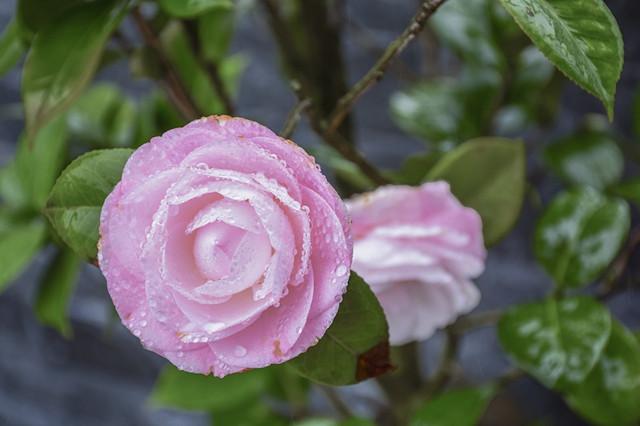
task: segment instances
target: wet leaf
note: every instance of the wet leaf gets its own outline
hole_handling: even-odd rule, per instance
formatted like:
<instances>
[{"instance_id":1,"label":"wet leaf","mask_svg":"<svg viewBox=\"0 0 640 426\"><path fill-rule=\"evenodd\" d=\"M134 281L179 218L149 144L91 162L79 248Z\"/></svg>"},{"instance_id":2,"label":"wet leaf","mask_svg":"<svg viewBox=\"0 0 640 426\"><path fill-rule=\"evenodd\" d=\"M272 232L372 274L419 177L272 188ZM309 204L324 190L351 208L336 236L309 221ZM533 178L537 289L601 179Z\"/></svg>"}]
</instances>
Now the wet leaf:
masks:
<instances>
[{"instance_id":1,"label":"wet leaf","mask_svg":"<svg viewBox=\"0 0 640 426\"><path fill-rule=\"evenodd\" d=\"M525 156L524 145L521 141L497 138L481 138L468 141L447 154L427 173L426 181L444 180L450 183L452 192L463 204L476 210L482 218L485 243L490 246L500 240L514 225L519 215L523 200L525 185Z\"/></svg>"},{"instance_id":2,"label":"wet leaf","mask_svg":"<svg viewBox=\"0 0 640 426\"><path fill-rule=\"evenodd\" d=\"M567 399L570 406L583 416L595 424L611 426L616 426L637 424L640 419L640 344L633 334L627 330L619 322L613 321L611 335L599 361L584 382L577 386L568 394Z\"/></svg>"},{"instance_id":3,"label":"wet leaf","mask_svg":"<svg viewBox=\"0 0 640 426\"><path fill-rule=\"evenodd\" d=\"M64 170L51 191L47 205L44 212L58 235L77 255L84 259L95 260L97 253L97 245L99 237L99 219L102 206L106 197L120 180L123 168L127 160L133 151L129 149L108 149L92 151L77 158Z\"/></svg>"},{"instance_id":4,"label":"wet leaf","mask_svg":"<svg viewBox=\"0 0 640 426\"><path fill-rule=\"evenodd\" d=\"M563 389L582 382L596 365L607 343L611 330L611 319L607 309L589 297L580 296L557 301L553 299L512 307L500 320L498 326L498 334L501 345L518 366L535 377L547 386Z\"/></svg>"},{"instance_id":5,"label":"wet leaf","mask_svg":"<svg viewBox=\"0 0 640 426\"><path fill-rule=\"evenodd\" d=\"M376 297L366 283L356 274L352 272L347 290L340 305L339 311L330 327L317 344L288 363L303 376L317 382L336 386L351 384L383 374L391 369L389 354L388 327L384 313Z\"/></svg>"},{"instance_id":6,"label":"wet leaf","mask_svg":"<svg viewBox=\"0 0 640 426\"><path fill-rule=\"evenodd\" d=\"M545 151L545 159L554 171L568 183L572 185L584 185L591 186L597 189L603 189L619 180L622 175L624 166L624 159L621 151L611 137L605 133L589 132L581 132L550 144Z\"/></svg>"},{"instance_id":7,"label":"wet leaf","mask_svg":"<svg viewBox=\"0 0 640 426\"><path fill-rule=\"evenodd\" d=\"M546 209L536 228L534 248L537 259L560 287L580 287L592 282L601 274L617 254L628 233L630 222L629 206L623 200L605 197L594 189L586 187L563 193L556 197Z\"/></svg>"},{"instance_id":8,"label":"wet leaf","mask_svg":"<svg viewBox=\"0 0 640 426\"><path fill-rule=\"evenodd\" d=\"M569 78L581 87L602 101L611 120L613 116L614 99L616 84L620 76L623 60L623 43L619 28L613 16L602 0L584 0L577 2L569 2L558 0L499 0L524 31L553 64Z\"/></svg>"}]
</instances>

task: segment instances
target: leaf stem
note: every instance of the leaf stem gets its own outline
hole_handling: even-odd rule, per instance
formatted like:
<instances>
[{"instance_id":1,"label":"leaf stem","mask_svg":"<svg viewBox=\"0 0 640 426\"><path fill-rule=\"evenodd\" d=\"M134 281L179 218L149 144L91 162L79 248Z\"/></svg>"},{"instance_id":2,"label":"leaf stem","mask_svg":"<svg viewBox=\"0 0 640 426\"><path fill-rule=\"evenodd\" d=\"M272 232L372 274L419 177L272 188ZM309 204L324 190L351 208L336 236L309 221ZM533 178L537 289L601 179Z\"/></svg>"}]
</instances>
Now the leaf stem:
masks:
<instances>
[{"instance_id":1,"label":"leaf stem","mask_svg":"<svg viewBox=\"0 0 640 426\"><path fill-rule=\"evenodd\" d=\"M344 95L339 99L336 107L330 117L326 132L331 135L338 129L345 118L349 113L358 99L375 83L382 79L386 71L394 60L420 32L424 27L427 21L446 0L424 0L419 9L407 27L386 49L370 70Z\"/></svg>"},{"instance_id":2,"label":"leaf stem","mask_svg":"<svg viewBox=\"0 0 640 426\"><path fill-rule=\"evenodd\" d=\"M305 99L300 99L289 113L282 130L280 133L281 137L286 139L290 138L302 117L302 113L311 105L311 100L307 98Z\"/></svg>"},{"instance_id":3,"label":"leaf stem","mask_svg":"<svg viewBox=\"0 0 640 426\"><path fill-rule=\"evenodd\" d=\"M316 111L312 103L306 109L311 125L315 132L320 135L325 142L339 152L343 157L352 162L377 185L383 185L388 184L391 182L379 172L377 168L367 161L365 157L351 144L338 133L329 133L325 124ZM301 84L297 82L293 82L292 86L297 95L299 100L309 99Z\"/></svg>"},{"instance_id":4,"label":"leaf stem","mask_svg":"<svg viewBox=\"0 0 640 426\"><path fill-rule=\"evenodd\" d=\"M142 15L138 6L132 10L132 17L144 41L156 55L164 71L163 85L165 90L180 112L184 119L189 120L195 119L202 115L185 87L173 65L163 50L159 40L154 32Z\"/></svg>"},{"instance_id":5,"label":"leaf stem","mask_svg":"<svg viewBox=\"0 0 640 426\"><path fill-rule=\"evenodd\" d=\"M453 332L452 328L448 327L444 329L445 339L439 365L429 381L425 385L421 393L426 401L431 398L445 387L451 378L456 361L458 350L460 336Z\"/></svg>"}]
</instances>

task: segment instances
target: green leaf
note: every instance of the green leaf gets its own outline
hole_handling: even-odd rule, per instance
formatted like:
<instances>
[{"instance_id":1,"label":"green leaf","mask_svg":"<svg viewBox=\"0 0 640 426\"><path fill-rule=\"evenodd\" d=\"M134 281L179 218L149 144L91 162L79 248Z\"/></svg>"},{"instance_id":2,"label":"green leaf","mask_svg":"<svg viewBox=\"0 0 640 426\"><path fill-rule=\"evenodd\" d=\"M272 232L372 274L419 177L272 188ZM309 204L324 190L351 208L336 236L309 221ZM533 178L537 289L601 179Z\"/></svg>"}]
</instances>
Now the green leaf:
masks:
<instances>
[{"instance_id":1,"label":"green leaf","mask_svg":"<svg viewBox=\"0 0 640 426\"><path fill-rule=\"evenodd\" d=\"M135 132L136 118L136 112L134 103L124 96L117 86L107 83L101 83L94 86L80 97L67 114L67 120L70 131L75 138L94 147L124 147L132 145Z\"/></svg>"},{"instance_id":2,"label":"green leaf","mask_svg":"<svg viewBox=\"0 0 640 426\"><path fill-rule=\"evenodd\" d=\"M394 182L395 183L409 185L420 185L429 171L436 165L439 160L443 157L444 153L439 151L432 151L427 153L414 154L406 158L401 168L388 173Z\"/></svg>"},{"instance_id":3,"label":"green leaf","mask_svg":"<svg viewBox=\"0 0 640 426\"><path fill-rule=\"evenodd\" d=\"M570 392L567 398L569 405L587 419L596 424L603 425L617 426L637 424L640 419L640 344L633 334L627 330L615 320L612 325L611 335L599 361L586 380Z\"/></svg>"},{"instance_id":4,"label":"green leaf","mask_svg":"<svg viewBox=\"0 0 640 426\"><path fill-rule=\"evenodd\" d=\"M99 220L101 208L106 197L120 180L123 167L133 150L127 149L109 149L92 151L77 158L63 171L52 190L44 212L59 236L76 254L85 259L94 260L97 254L97 245L99 237Z\"/></svg>"},{"instance_id":5,"label":"green leaf","mask_svg":"<svg viewBox=\"0 0 640 426\"><path fill-rule=\"evenodd\" d=\"M170 129L182 126L184 123L182 118L176 110L166 99L161 92L154 92L142 100L138 108L138 115L137 126L133 140L133 146L137 147L149 141L151 137L159 135Z\"/></svg>"},{"instance_id":6,"label":"green leaf","mask_svg":"<svg viewBox=\"0 0 640 426\"><path fill-rule=\"evenodd\" d=\"M289 361L290 365L302 375L314 381L335 386L351 384L383 374L391 368L389 356L388 327L384 313L376 297L366 283L352 271L347 290L340 305L339 311L330 327L317 344L293 360Z\"/></svg>"},{"instance_id":7,"label":"green leaf","mask_svg":"<svg viewBox=\"0 0 640 426\"><path fill-rule=\"evenodd\" d=\"M626 237L630 226L630 216L628 204L622 200L605 197L594 189L586 187L563 193L556 197L544 212L537 226L535 233L534 251L537 259L560 287L580 287L589 283L596 279L615 257Z\"/></svg>"},{"instance_id":8,"label":"green leaf","mask_svg":"<svg viewBox=\"0 0 640 426\"><path fill-rule=\"evenodd\" d=\"M49 25L53 25L66 13L72 8L88 0L56 0L55 7L51 7L51 2L48 0L20 0L17 2L16 15L16 19L24 36L33 37L34 34L42 30Z\"/></svg>"},{"instance_id":9,"label":"green leaf","mask_svg":"<svg viewBox=\"0 0 640 426\"><path fill-rule=\"evenodd\" d=\"M234 12L232 8L219 8L200 16L197 21L198 29L198 34L202 48L204 58L211 61L218 62L226 55L233 35L234 25Z\"/></svg>"},{"instance_id":10,"label":"green leaf","mask_svg":"<svg viewBox=\"0 0 640 426\"><path fill-rule=\"evenodd\" d=\"M25 47L20 37L18 26L13 19L5 28L0 38L0 76L3 75L16 65L24 53L25 51Z\"/></svg>"},{"instance_id":11,"label":"green leaf","mask_svg":"<svg viewBox=\"0 0 640 426\"><path fill-rule=\"evenodd\" d=\"M611 190L614 194L624 198L634 203L638 206L640 206L640 178L635 178L621 183L612 187Z\"/></svg>"},{"instance_id":12,"label":"green leaf","mask_svg":"<svg viewBox=\"0 0 640 426\"><path fill-rule=\"evenodd\" d=\"M518 366L535 377L548 387L566 388L568 385L581 383L593 369L604 349L611 331L611 318L605 307L589 297L581 296L557 301L551 298L545 301L515 306L505 313L498 323L498 334L501 345Z\"/></svg>"},{"instance_id":13,"label":"green leaf","mask_svg":"<svg viewBox=\"0 0 640 426\"><path fill-rule=\"evenodd\" d=\"M67 338L71 337L72 331L67 315L67 311L70 299L72 295L78 273L81 265L81 261L72 251L64 249L58 252L52 261L44 275L38 291L35 307L36 314L40 322L46 325L51 326Z\"/></svg>"},{"instance_id":14,"label":"green leaf","mask_svg":"<svg viewBox=\"0 0 640 426\"><path fill-rule=\"evenodd\" d=\"M217 410L211 414L212 426L224 426L228 425L237 426L285 426L289 424L286 418L277 414L265 402L257 400L244 402L242 406L225 410Z\"/></svg>"},{"instance_id":15,"label":"green leaf","mask_svg":"<svg viewBox=\"0 0 640 426\"><path fill-rule=\"evenodd\" d=\"M391 117L398 126L408 133L434 143L441 143L445 142L454 143L461 138L460 126L464 118L464 108L460 92L455 80L447 79L440 79L430 82L422 83L413 86L407 90L393 94L390 99Z\"/></svg>"},{"instance_id":16,"label":"green leaf","mask_svg":"<svg viewBox=\"0 0 640 426\"><path fill-rule=\"evenodd\" d=\"M466 142L444 156L429 172L425 179L430 181L443 180L449 182L453 193L461 203L476 210L482 218L485 244L490 245L494 244L507 234L517 221L522 205L525 188L525 153L524 144L520 141L498 138L480 138Z\"/></svg>"},{"instance_id":17,"label":"green leaf","mask_svg":"<svg viewBox=\"0 0 640 426\"><path fill-rule=\"evenodd\" d=\"M606 133L586 132L580 132L556 142L548 146L545 151L545 158L550 167L561 177L572 185L584 185L591 186L597 189L602 189L618 181L622 175L624 166L624 158L616 143Z\"/></svg>"},{"instance_id":18,"label":"green leaf","mask_svg":"<svg viewBox=\"0 0 640 426\"><path fill-rule=\"evenodd\" d=\"M78 4L59 17L54 24L46 26L36 34L24 67L22 81L22 93L25 110L26 127L29 138L33 137L38 129L70 106L91 79L99 63L104 46L111 32L118 24L123 16L126 2L114 0Z\"/></svg>"},{"instance_id":19,"label":"green leaf","mask_svg":"<svg viewBox=\"0 0 640 426\"><path fill-rule=\"evenodd\" d=\"M64 119L59 118L42 127L35 137L30 146L25 136L21 138L15 160L16 175L29 207L39 210L45 205L48 195L65 163L68 155L67 130Z\"/></svg>"},{"instance_id":20,"label":"green leaf","mask_svg":"<svg viewBox=\"0 0 640 426\"><path fill-rule=\"evenodd\" d=\"M181 371L170 365L163 369L157 381L150 399L153 405L188 410L213 411L225 411L233 407L239 407L266 392L272 378L270 369L257 369L227 376L221 379L215 377L189 373Z\"/></svg>"},{"instance_id":21,"label":"green leaf","mask_svg":"<svg viewBox=\"0 0 640 426\"><path fill-rule=\"evenodd\" d=\"M46 236L46 228L44 223L38 219L28 223L14 223L11 227L0 234L0 292L2 292L7 286L27 265L43 244Z\"/></svg>"},{"instance_id":22,"label":"green leaf","mask_svg":"<svg viewBox=\"0 0 640 426\"><path fill-rule=\"evenodd\" d=\"M449 391L442 394L430 401L415 414L410 422L410 426L473 426L477 424L481 418L488 404L495 394L496 390L495 386L483 386L483 387Z\"/></svg>"},{"instance_id":23,"label":"green leaf","mask_svg":"<svg viewBox=\"0 0 640 426\"><path fill-rule=\"evenodd\" d=\"M615 19L602 0L587 0L568 2L560 0L499 0L533 42L558 69L584 89L602 101L611 120L613 115L615 88L621 72L623 60L623 48L622 37Z\"/></svg>"},{"instance_id":24,"label":"green leaf","mask_svg":"<svg viewBox=\"0 0 640 426\"><path fill-rule=\"evenodd\" d=\"M158 0L159 3L163 10L170 15L180 18L191 18L214 9L228 9L233 8L233 2L230 0Z\"/></svg>"}]
</instances>

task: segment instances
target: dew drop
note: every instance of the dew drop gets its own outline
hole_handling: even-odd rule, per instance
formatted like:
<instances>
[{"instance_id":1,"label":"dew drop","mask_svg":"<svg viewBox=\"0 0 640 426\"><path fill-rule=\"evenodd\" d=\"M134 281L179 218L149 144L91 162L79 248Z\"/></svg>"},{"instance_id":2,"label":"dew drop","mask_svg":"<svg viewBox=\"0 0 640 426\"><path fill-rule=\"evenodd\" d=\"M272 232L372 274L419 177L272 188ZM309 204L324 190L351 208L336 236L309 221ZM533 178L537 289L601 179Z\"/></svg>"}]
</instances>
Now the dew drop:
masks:
<instances>
[{"instance_id":1,"label":"dew drop","mask_svg":"<svg viewBox=\"0 0 640 426\"><path fill-rule=\"evenodd\" d=\"M181 351L180 350L177 354L177 357L180 358L184 357L184 353Z\"/></svg>"},{"instance_id":2,"label":"dew drop","mask_svg":"<svg viewBox=\"0 0 640 426\"><path fill-rule=\"evenodd\" d=\"M340 277L345 275L347 272L347 268L343 263L336 268L336 275Z\"/></svg>"},{"instance_id":3,"label":"dew drop","mask_svg":"<svg viewBox=\"0 0 640 426\"><path fill-rule=\"evenodd\" d=\"M133 331L133 334L137 337L139 337L141 335L141 331L137 329Z\"/></svg>"},{"instance_id":4,"label":"dew drop","mask_svg":"<svg viewBox=\"0 0 640 426\"><path fill-rule=\"evenodd\" d=\"M211 323L207 323L204 325L204 329L208 334L214 333L226 327L226 324L221 322L212 322Z\"/></svg>"}]
</instances>

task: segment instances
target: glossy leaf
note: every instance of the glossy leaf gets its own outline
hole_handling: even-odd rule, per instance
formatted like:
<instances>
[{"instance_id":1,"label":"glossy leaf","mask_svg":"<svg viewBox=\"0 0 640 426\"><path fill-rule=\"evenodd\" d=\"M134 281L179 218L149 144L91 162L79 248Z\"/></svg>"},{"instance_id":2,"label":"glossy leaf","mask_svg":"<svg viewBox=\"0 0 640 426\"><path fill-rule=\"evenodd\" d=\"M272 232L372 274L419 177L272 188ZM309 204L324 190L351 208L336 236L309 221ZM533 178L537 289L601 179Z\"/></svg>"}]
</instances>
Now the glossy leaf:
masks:
<instances>
[{"instance_id":1,"label":"glossy leaf","mask_svg":"<svg viewBox=\"0 0 640 426\"><path fill-rule=\"evenodd\" d=\"M611 426L616 426L637 424L640 419L640 343L631 332L627 330L618 322L614 321L611 332L611 336L598 363L585 381L571 391L567 398L569 405L580 414L595 424Z\"/></svg>"},{"instance_id":2,"label":"glossy leaf","mask_svg":"<svg viewBox=\"0 0 640 426\"><path fill-rule=\"evenodd\" d=\"M503 5L530 38L558 69L584 89L602 101L610 118L612 118L616 85L621 72L623 60L623 48L622 37L615 19L602 0L583 0L570 2L559 0L500 0Z\"/></svg>"},{"instance_id":3,"label":"glossy leaf","mask_svg":"<svg viewBox=\"0 0 640 426\"><path fill-rule=\"evenodd\" d=\"M449 0L438 9L438 13L433 15L429 22L439 40L452 49L468 64L486 67L502 67L504 60L502 52L498 47L497 41L492 26L492 0L476 0L472 2L465 0Z\"/></svg>"},{"instance_id":4,"label":"glossy leaf","mask_svg":"<svg viewBox=\"0 0 640 426\"><path fill-rule=\"evenodd\" d=\"M67 313L69 302L72 295L78 273L81 265L81 260L71 251L66 249L58 252L52 261L45 273L38 291L35 307L35 312L40 322L46 325L51 326L67 338L71 336L72 332Z\"/></svg>"},{"instance_id":5,"label":"glossy leaf","mask_svg":"<svg viewBox=\"0 0 640 426\"><path fill-rule=\"evenodd\" d=\"M622 175L624 166L624 159L621 151L616 144L606 133L586 132L580 132L549 145L545 151L545 157L547 162L556 173L571 185L584 185L591 186L597 189L602 189L618 181Z\"/></svg>"},{"instance_id":6,"label":"glossy leaf","mask_svg":"<svg viewBox=\"0 0 640 426\"><path fill-rule=\"evenodd\" d=\"M52 190L44 212L59 236L77 255L84 259L93 260L97 254L97 245L99 237L99 220L101 208L105 199L120 179L123 168L132 151L128 149L109 149L92 151L74 160L62 173Z\"/></svg>"},{"instance_id":7,"label":"glossy leaf","mask_svg":"<svg viewBox=\"0 0 640 426\"><path fill-rule=\"evenodd\" d=\"M33 257L38 251L44 242L46 237L46 228L44 223L38 219L28 223L20 222L12 222L11 226L0 234L0 292L2 292L13 279L26 267Z\"/></svg>"},{"instance_id":8,"label":"glossy leaf","mask_svg":"<svg viewBox=\"0 0 640 426\"><path fill-rule=\"evenodd\" d=\"M430 181L444 180L450 183L452 192L463 204L476 210L482 218L485 243L490 246L500 240L514 225L519 215L523 200L525 187L525 155L524 144L520 141L497 138L480 138L466 142L444 156L429 172L425 179Z\"/></svg>"},{"instance_id":9,"label":"glossy leaf","mask_svg":"<svg viewBox=\"0 0 640 426\"><path fill-rule=\"evenodd\" d=\"M272 378L270 369L257 369L227 376L221 379L215 377L189 373L181 371L170 364L162 370L150 398L153 405L189 410L212 411L222 411L234 407L238 407L266 392Z\"/></svg>"},{"instance_id":10,"label":"glossy leaf","mask_svg":"<svg viewBox=\"0 0 640 426\"><path fill-rule=\"evenodd\" d=\"M417 411L410 422L410 426L473 426L477 424L481 418L488 404L493 397L496 391L495 386L484 386L482 387L448 391L434 398Z\"/></svg>"},{"instance_id":11,"label":"glossy leaf","mask_svg":"<svg viewBox=\"0 0 640 426\"><path fill-rule=\"evenodd\" d=\"M31 143L23 136L20 141L15 159L17 177L29 207L39 210L44 207L50 191L67 160L68 151L66 122L61 118L53 121L42 128Z\"/></svg>"},{"instance_id":12,"label":"glossy leaf","mask_svg":"<svg viewBox=\"0 0 640 426\"><path fill-rule=\"evenodd\" d=\"M170 15L180 18L191 18L214 9L228 9L233 7L233 2L230 0L158 0L159 3L163 10Z\"/></svg>"},{"instance_id":13,"label":"glossy leaf","mask_svg":"<svg viewBox=\"0 0 640 426\"><path fill-rule=\"evenodd\" d=\"M125 9L122 0L110 0L78 4L71 8L56 20L55 24L46 26L35 36L23 70L22 91L28 137L33 137L38 129L57 115L66 110L78 96L91 79L99 63L104 46L111 32L121 20Z\"/></svg>"},{"instance_id":14,"label":"glossy leaf","mask_svg":"<svg viewBox=\"0 0 640 426\"><path fill-rule=\"evenodd\" d=\"M498 334L501 345L518 366L535 377L548 387L566 388L568 385L581 383L593 369L606 345L611 331L611 318L605 307L589 297L574 297L558 301L551 299L545 301L515 306L508 311L500 320L498 326Z\"/></svg>"},{"instance_id":15,"label":"glossy leaf","mask_svg":"<svg viewBox=\"0 0 640 426\"><path fill-rule=\"evenodd\" d=\"M135 134L136 116L135 106L132 101L126 98L116 86L106 83L101 83L94 86L80 97L67 114L67 120L70 131L75 139L95 147L124 147L131 146Z\"/></svg>"},{"instance_id":16,"label":"glossy leaf","mask_svg":"<svg viewBox=\"0 0 640 426\"><path fill-rule=\"evenodd\" d=\"M352 271L347 290L340 305L339 311L330 327L317 344L288 363L302 375L314 381L335 386L351 384L383 374L391 368L389 354L388 327L384 313L376 297L366 283Z\"/></svg>"},{"instance_id":17,"label":"glossy leaf","mask_svg":"<svg viewBox=\"0 0 640 426\"><path fill-rule=\"evenodd\" d=\"M0 38L0 76L3 75L16 65L24 53L25 51L25 47L20 37L18 26L15 21L11 21L5 28Z\"/></svg>"},{"instance_id":18,"label":"glossy leaf","mask_svg":"<svg viewBox=\"0 0 640 426\"><path fill-rule=\"evenodd\" d=\"M198 34L204 57L208 60L218 62L226 55L233 35L234 25L234 14L233 9L219 8L200 16L197 21L198 27Z\"/></svg>"},{"instance_id":19,"label":"glossy leaf","mask_svg":"<svg viewBox=\"0 0 640 426\"><path fill-rule=\"evenodd\" d=\"M536 228L534 250L538 260L560 287L578 287L588 284L597 278L615 257L626 237L630 226L629 204L619 199L607 198L592 188L580 188L558 195L546 209Z\"/></svg>"}]
</instances>

